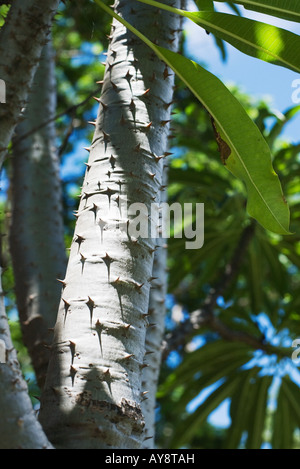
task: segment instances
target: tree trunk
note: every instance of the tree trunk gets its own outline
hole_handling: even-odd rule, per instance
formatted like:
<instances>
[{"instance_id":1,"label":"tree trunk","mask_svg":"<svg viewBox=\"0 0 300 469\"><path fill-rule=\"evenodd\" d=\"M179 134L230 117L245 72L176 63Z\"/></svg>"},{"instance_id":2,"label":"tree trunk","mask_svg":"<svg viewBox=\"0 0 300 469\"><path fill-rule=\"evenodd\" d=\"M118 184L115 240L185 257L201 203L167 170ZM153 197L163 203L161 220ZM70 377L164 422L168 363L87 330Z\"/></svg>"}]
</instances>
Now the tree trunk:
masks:
<instances>
[{"instance_id":1,"label":"tree trunk","mask_svg":"<svg viewBox=\"0 0 300 469\"><path fill-rule=\"evenodd\" d=\"M28 92L30 88L40 57L42 49L46 42L54 14L59 4L59 0L45 0L42 2L39 0L14 0L4 25L0 31L0 79L5 81L6 87L6 104L0 104L0 168L2 167L3 161L7 151L7 147L11 139L22 110L26 104Z\"/></svg>"},{"instance_id":2,"label":"tree trunk","mask_svg":"<svg viewBox=\"0 0 300 469\"><path fill-rule=\"evenodd\" d=\"M42 4L37 0L33 1L15 0L14 4L5 23L0 32L0 79L5 81L6 87L6 104L0 104L0 169L1 169L6 151L22 109L26 101L28 93L48 30L55 10L60 0L47 0ZM0 445L2 449L29 448L39 449L52 447L45 436L41 427L37 421L29 398L27 386L22 376L16 354L11 341L10 332L5 311L2 289L0 283L0 329L1 351L5 351L5 363L0 364L0 403L1 413L0 436Z\"/></svg>"},{"instance_id":3,"label":"tree trunk","mask_svg":"<svg viewBox=\"0 0 300 469\"><path fill-rule=\"evenodd\" d=\"M0 344L1 350L0 371L0 407L1 411L0 430L0 449L48 449L52 448L45 435L37 419L32 407L28 392L27 384L23 378L19 365L16 352L11 342L9 326L5 312L3 292L0 290Z\"/></svg>"},{"instance_id":4,"label":"tree trunk","mask_svg":"<svg viewBox=\"0 0 300 469\"><path fill-rule=\"evenodd\" d=\"M163 160L167 153L168 125L173 95L174 74L149 49L115 20L112 29L105 76L93 141L89 150L90 154L82 190L76 225L55 332L52 355L39 418L53 444L59 448L141 448L144 440L144 419L141 409L142 392L141 377L145 362L145 339L151 278L156 239L139 237L133 234L135 219L125 213L125 199L130 204L143 203L149 214L151 203L159 202L162 185ZM131 23L161 45L175 49L178 44L178 32L180 21L178 17L132 1L117 2L114 8Z\"/></svg>"},{"instance_id":5,"label":"tree trunk","mask_svg":"<svg viewBox=\"0 0 300 469\"><path fill-rule=\"evenodd\" d=\"M144 446L147 448L154 448L155 444L155 419L156 397L161 361L163 339L165 327L165 319L166 309L165 304L167 289L167 240L159 236L156 241L156 250L154 254L154 259L151 285L149 302L148 319L149 322L146 334L146 359L147 367L143 368L142 381L142 389L143 393L142 410L145 420L145 441ZM161 193L161 203L167 202L167 189ZM163 186L167 188L167 166L164 171ZM162 223L162 219L160 219L160 226Z\"/></svg>"},{"instance_id":6,"label":"tree trunk","mask_svg":"<svg viewBox=\"0 0 300 469\"><path fill-rule=\"evenodd\" d=\"M62 198L59 174L59 163L56 149L55 125L53 121L26 139L20 139L18 144L13 146L12 165L12 221L10 231L10 247L13 263L17 303L25 345L27 346L36 374L39 387L43 389L50 354L48 347L52 344L53 336L49 330L54 328L60 296L61 287L57 279L64 279L66 264L62 210ZM54 116L56 109L56 94L55 71L51 42L45 46L34 80L24 121L17 128L16 133L17 139L39 124Z\"/></svg>"}]
</instances>

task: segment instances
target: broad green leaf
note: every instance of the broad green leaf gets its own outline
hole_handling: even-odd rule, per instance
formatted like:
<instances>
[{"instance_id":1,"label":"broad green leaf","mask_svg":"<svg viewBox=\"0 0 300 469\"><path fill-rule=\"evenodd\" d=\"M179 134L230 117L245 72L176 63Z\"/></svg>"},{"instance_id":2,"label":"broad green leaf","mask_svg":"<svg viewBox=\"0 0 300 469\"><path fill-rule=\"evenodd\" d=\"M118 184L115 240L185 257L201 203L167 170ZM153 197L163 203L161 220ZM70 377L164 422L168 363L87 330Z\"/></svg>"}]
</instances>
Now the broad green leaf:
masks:
<instances>
[{"instance_id":1,"label":"broad green leaf","mask_svg":"<svg viewBox=\"0 0 300 469\"><path fill-rule=\"evenodd\" d=\"M228 431L226 446L227 449L237 449L241 439L243 432L247 429L250 412L253 405L253 379L257 374L260 369L258 367L254 367L249 370L242 372L243 380L240 386L233 395L231 401L230 409L231 425Z\"/></svg>"},{"instance_id":2,"label":"broad green leaf","mask_svg":"<svg viewBox=\"0 0 300 469\"><path fill-rule=\"evenodd\" d=\"M223 402L232 395L232 394L237 388L242 378L238 375L234 375L230 377L214 391L209 396L190 416L182 421L177 427L172 444L177 446L181 446L190 440L190 439L197 431L206 420L211 413Z\"/></svg>"},{"instance_id":3,"label":"broad green leaf","mask_svg":"<svg viewBox=\"0 0 300 469\"><path fill-rule=\"evenodd\" d=\"M173 12L190 19L203 28L229 43L243 53L270 63L288 68L299 73L300 71L300 56L298 52L300 47L300 36L284 29L265 23L246 18L228 14L211 11L190 12L168 6L152 0L138 0L138 1L164 9Z\"/></svg>"},{"instance_id":4,"label":"broad green leaf","mask_svg":"<svg viewBox=\"0 0 300 469\"><path fill-rule=\"evenodd\" d=\"M280 134L282 131L284 127L290 120L294 118L294 117L300 110L300 105L296 106L294 106L289 109L283 114L283 118L277 121L272 127L268 136L268 142L271 147L274 143L276 139Z\"/></svg>"},{"instance_id":5,"label":"broad green leaf","mask_svg":"<svg viewBox=\"0 0 300 469\"><path fill-rule=\"evenodd\" d=\"M226 2L229 7L234 13L240 16L241 16L241 13L239 7L233 3L229 1Z\"/></svg>"},{"instance_id":6,"label":"broad green leaf","mask_svg":"<svg viewBox=\"0 0 300 469\"><path fill-rule=\"evenodd\" d=\"M273 376L265 376L258 379L254 386L252 402L251 415L251 420L249 423L248 431L247 448L250 449L260 449L263 441L263 433L265 426L267 405L268 403L268 397L269 389L271 385L273 380Z\"/></svg>"},{"instance_id":7,"label":"broad green leaf","mask_svg":"<svg viewBox=\"0 0 300 469\"><path fill-rule=\"evenodd\" d=\"M248 196L248 201L247 205L248 213L266 228L279 234L289 234L289 208L283 196L281 187L278 177L272 167L270 150L259 130L239 102L219 79L196 63L176 53L155 45L148 39L122 18L117 15L100 0L94 0L97 4L131 30L153 50L165 63L171 67L178 76L190 89L197 98L204 106L214 120L219 145L221 149L221 156L228 169L236 176L243 180L247 186Z\"/></svg>"},{"instance_id":8,"label":"broad green leaf","mask_svg":"<svg viewBox=\"0 0 300 469\"><path fill-rule=\"evenodd\" d=\"M244 6L246 9L274 16L292 21L299 22L300 20L300 5L299 0L236 0L233 2ZM217 0L220 2L233 3L226 0Z\"/></svg>"},{"instance_id":9,"label":"broad green leaf","mask_svg":"<svg viewBox=\"0 0 300 469\"><path fill-rule=\"evenodd\" d=\"M289 402L286 397L283 391L283 387L281 385L277 399L277 407L274 413L273 423L272 428L273 426L272 442L272 449L293 449L293 436L295 428L295 421L294 414Z\"/></svg>"},{"instance_id":10,"label":"broad green leaf","mask_svg":"<svg viewBox=\"0 0 300 469\"><path fill-rule=\"evenodd\" d=\"M199 10L210 11L214 11L214 5L213 0L195 0L195 2Z\"/></svg>"},{"instance_id":11,"label":"broad green leaf","mask_svg":"<svg viewBox=\"0 0 300 469\"><path fill-rule=\"evenodd\" d=\"M256 314L260 312L263 308L262 297L263 292L261 287L263 280L263 273L262 268L263 264L263 260L259 243L254 238L248 248L248 264L247 269L248 273L249 295L251 303L253 313Z\"/></svg>"},{"instance_id":12,"label":"broad green leaf","mask_svg":"<svg viewBox=\"0 0 300 469\"><path fill-rule=\"evenodd\" d=\"M299 428L300 424L300 402L299 398L300 392L299 386L297 386L294 382L289 379L285 377L282 380L281 387L282 385L283 392L291 407L294 415L297 420L298 425L297 425Z\"/></svg>"},{"instance_id":13,"label":"broad green leaf","mask_svg":"<svg viewBox=\"0 0 300 469\"><path fill-rule=\"evenodd\" d=\"M202 383L202 376L207 387L209 385L204 376L208 377L208 381L211 377L210 373L214 373L217 377L224 377L231 370L226 368L233 366L233 370L237 370L238 367L248 362L251 357L249 347L242 343L232 342L228 342L224 340L217 340L206 344L200 348L186 355L183 362L167 380L163 387L163 392L169 392L177 386L182 384L185 385L190 381L195 379L195 373L201 370L201 375L199 383ZM216 377L213 382L215 382L218 378ZM222 374L219 375L219 370Z\"/></svg>"}]
</instances>

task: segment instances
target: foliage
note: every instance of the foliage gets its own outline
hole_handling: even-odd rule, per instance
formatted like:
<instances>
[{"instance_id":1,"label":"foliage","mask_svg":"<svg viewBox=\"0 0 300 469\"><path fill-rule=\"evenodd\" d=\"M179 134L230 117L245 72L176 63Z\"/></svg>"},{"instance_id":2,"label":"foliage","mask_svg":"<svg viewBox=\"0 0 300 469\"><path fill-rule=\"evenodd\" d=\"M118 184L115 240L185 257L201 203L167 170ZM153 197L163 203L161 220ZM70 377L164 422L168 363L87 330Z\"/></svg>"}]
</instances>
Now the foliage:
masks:
<instances>
[{"instance_id":1,"label":"foliage","mask_svg":"<svg viewBox=\"0 0 300 469\"><path fill-rule=\"evenodd\" d=\"M297 396L299 392L299 371L291 359L291 342L300 335L298 312L299 294L299 176L299 147L290 145L280 138L280 133L300 107L291 108L282 116L271 111L266 103L253 101L233 88L232 92L237 95L260 129L272 149L274 166L280 178L292 212L291 228L294 234L287 237L275 235L256 224L254 235L242 253L237 274L223 291L220 287L226 276L226 268L231 262L242 233L250 220L245 213L246 194L238 181L230 176L220 161L212 127L207 120L205 110L200 108L187 91L181 87L177 91L177 105L173 123L177 156L172 159L169 172L169 202L205 202L205 240L203 248L195 252L184 249L184 239L171 239L169 246L169 290L173 297L173 305L169 313L170 334L174 328L179 330L193 311L203 308L213 286L221 292L212 312L232 333L243 332L256 339L258 348L254 348L242 342L224 340L217 331L206 324L192 332L188 338L182 337L181 345L177 350L179 366L173 369L168 358L163 368L159 397L160 407L158 427L160 431L158 442L165 446L166 440L171 447L197 447L199 430L212 412L224 401L230 402L231 427L223 431L222 448L260 448L262 444L269 444L274 448L292 448L296 443L296 430L299 426ZM193 404L202 392L213 387L213 392L194 410ZM179 307L184 311L180 324L172 322L172 310ZM165 413L176 406L176 415L172 414L172 426L163 423Z\"/></svg>"},{"instance_id":2,"label":"foliage","mask_svg":"<svg viewBox=\"0 0 300 469\"><path fill-rule=\"evenodd\" d=\"M171 301L167 322L167 332L172 338L196 311L203 309L214 288L220 295L210 304L210 318L189 331L166 357L161 373L157 419L157 442L160 447L179 448L258 448L267 444L274 448L295 448L298 444L296 430L300 428L299 383L299 369L291 360L292 340L300 336L299 293L300 199L299 160L300 144L294 145L279 139L284 126L300 110L299 106L288 109L284 116L274 113L265 102L256 102L233 87L228 91L222 83L203 68L183 57L173 55L153 45L153 49L175 70L191 91L187 90L178 80L177 99L172 125L175 137L172 141L174 156L170 159L169 182L169 202L203 202L205 206L205 246L196 252L185 250L181 239L171 239L169 246L169 290ZM66 2L57 16L53 32L58 87L57 126L57 142L60 150L63 179L65 208L66 246L70 246L80 181L84 172L84 162L77 150L91 136L87 123L95 113L91 92L99 90L96 82L102 80L105 36L109 31L108 18L95 13L95 5L84 0L77 0L76 5ZM277 28L241 18L236 4L288 19L299 20L300 11L297 1L286 2L286 10L276 0L228 2L236 15L220 15L213 10L213 1L198 1L199 12L188 17L215 35L217 44L225 54L224 41L230 42L244 52L298 70L299 60L296 47L279 49L280 40L284 43L298 44L299 38ZM2 243L3 279L7 310L11 318L11 330L25 376L31 378L30 391L32 397L38 394L27 354L21 340L19 323L14 320L13 274L5 238ZM274 205L284 229L268 225L275 233L266 230L245 212L248 197L248 210L265 226L266 208L259 208L258 215L251 207L258 208L257 199L251 200L251 193L261 175L261 157L266 163L266 174L272 175L270 155L266 140L271 150L273 167L278 177L274 189L263 180L261 190L265 198L282 197ZM233 169L228 158L225 166L221 160L216 139L216 130L220 141L239 150L230 154L231 161L241 161L252 174L247 194L244 184L226 169ZM230 425L228 429L216 429L209 422L209 417L223 402L230 402ZM233 276L227 276L227 269L232 264L243 233L253 223L253 233L241 253ZM1 210L1 233L8 229L9 205ZM282 236L289 231L287 210L278 182L280 181L291 212L290 236ZM208 88L214 87L215 94L207 92L198 82L199 77L203 78ZM179 322L173 314L176 307L182 309L182 318ZM210 395L197 404L200 393L209 389ZM266 31L278 41L270 41L265 51ZM252 168L252 155L260 150L259 157ZM207 108L217 124L215 130L207 113ZM8 7L0 6L0 18L5 15ZM244 45L250 30L251 44ZM233 29L239 38L231 39ZM225 110L218 102L228 103ZM250 337L252 345L244 341Z\"/></svg>"}]
</instances>

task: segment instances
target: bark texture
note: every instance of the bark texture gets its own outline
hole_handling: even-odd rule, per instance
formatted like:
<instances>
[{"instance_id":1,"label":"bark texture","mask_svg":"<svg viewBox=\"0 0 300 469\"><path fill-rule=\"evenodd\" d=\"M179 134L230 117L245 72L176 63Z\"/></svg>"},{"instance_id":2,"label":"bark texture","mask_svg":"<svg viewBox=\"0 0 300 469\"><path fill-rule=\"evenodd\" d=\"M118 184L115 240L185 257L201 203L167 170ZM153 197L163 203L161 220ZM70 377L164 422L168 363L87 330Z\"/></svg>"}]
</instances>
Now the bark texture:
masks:
<instances>
[{"instance_id":1,"label":"bark texture","mask_svg":"<svg viewBox=\"0 0 300 469\"><path fill-rule=\"evenodd\" d=\"M167 240L161 237L161 229L159 229L160 235L156 241L156 250L154 254L154 258L149 301L148 320L149 322L147 331L145 344L146 350L145 356L147 365L143 370L142 375L142 390L143 394L142 403L142 410L145 420L145 432L144 448L155 448L155 438L156 396L160 370L162 351L162 346L164 334L166 309L165 304L167 289ZM161 203L167 202L167 189L161 192ZM163 178L163 186L167 188L167 167L165 167ZM159 227L162 223L162 218L160 218Z\"/></svg>"},{"instance_id":2,"label":"bark texture","mask_svg":"<svg viewBox=\"0 0 300 469\"><path fill-rule=\"evenodd\" d=\"M51 449L52 447L45 435L37 419L28 394L28 387L22 375L19 365L16 352L12 345L9 328L5 311L3 294L0 290L0 340L5 342L5 363L0 363L0 407L1 411L0 426L0 449ZM1 342L1 350L3 350Z\"/></svg>"},{"instance_id":3,"label":"bark texture","mask_svg":"<svg viewBox=\"0 0 300 469\"><path fill-rule=\"evenodd\" d=\"M57 280L65 278L66 260L62 211L62 194L59 173L59 162L55 144L56 137L54 120L41 129L25 139L20 139L18 144L13 146L12 165L12 188L11 192L12 214L10 233L10 247L14 271L17 302L24 342L28 349L36 374L39 386L43 389L50 354L49 349L54 336L50 331L55 325L61 290L61 286ZM54 59L51 43L47 43L44 49L29 97L29 101L24 120L16 129L16 138L18 138L48 119L54 116L56 108L56 89Z\"/></svg>"},{"instance_id":4,"label":"bark texture","mask_svg":"<svg viewBox=\"0 0 300 469\"><path fill-rule=\"evenodd\" d=\"M41 55L42 49L46 42L50 29L54 14L59 4L59 0L19 0L14 0L7 17L5 24L0 31L0 79L4 80L6 84L6 104L0 105L0 167L2 166L8 145L11 139L22 110L26 106L28 92L30 88Z\"/></svg>"},{"instance_id":5,"label":"bark texture","mask_svg":"<svg viewBox=\"0 0 300 469\"><path fill-rule=\"evenodd\" d=\"M130 204L143 203L150 212L150 203L159 202L162 185L163 161L167 154L168 126L173 96L174 74L149 49L115 20L112 29L103 88L99 103L99 110L82 190L76 225L55 332L52 354L40 415L40 420L54 446L60 448L139 448L143 446L145 425L141 407L143 392L141 384L142 371L145 366L145 338L147 326L149 296L156 239L133 236L131 230L136 220L125 211L125 199ZM179 17L129 0L115 3L115 10L154 41L165 47L176 49L178 44Z\"/></svg>"}]
</instances>

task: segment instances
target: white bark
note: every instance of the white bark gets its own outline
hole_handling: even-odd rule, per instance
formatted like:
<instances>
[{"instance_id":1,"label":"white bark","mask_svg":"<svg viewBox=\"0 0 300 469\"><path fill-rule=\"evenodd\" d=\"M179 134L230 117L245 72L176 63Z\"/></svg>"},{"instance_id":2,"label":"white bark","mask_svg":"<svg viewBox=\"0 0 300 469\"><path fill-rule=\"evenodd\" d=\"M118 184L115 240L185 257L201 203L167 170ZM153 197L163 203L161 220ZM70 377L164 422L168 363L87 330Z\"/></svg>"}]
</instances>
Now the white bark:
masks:
<instances>
[{"instance_id":1,"label":"white bark","mask_svg":"<svg viewBox=\"0 0 300 469\"><path fill-rule=\"evenodd\" d=\"M150 283L156 239L143 239L132 237L128 232L132 224L132 217L125 217L121 201L127 196L129 204L143 202L149 210L151 202L159 201L162 184L163 161L167 148L168 124L173 96L174 74L149 49L118 23L114 20L100 105L81 196L76 225L55 332L52 355L39 419L55 447L62 448L140 448L144 439L144 420L141 409L142 392L141 376L145 363L145 343ZM176 48L178 43L178 17L128 0L124 2L116 2L115 9L131 23L165 47ZM121 224L121 230L115 227L110 213L113 207Z\"/></svg>"},{"instance_id":2,"label":"white bark","mask_svg":"<svg viewBox=\"0 0 300 469\"><path fill-rule=\"evenodd\" d=\"M56 142L55 125L53 121L25 139L21 139L13 146L11 186L12 218L10 230L10 249L13 263L17 303L25 345L27 346L36 374L38 383L43 389L50 354L48 347L52 344L53 336L50 330L55 324L58 305L60 300L61 286L57 280L65 277L66 261L62 212L62 194L59 173L59 161L55 146ZM29 97L29 102L23 122L16 127L16 139L54 116L56 109L56 90L54 58L50 42L44 48Z\"/></svg>"},{"instance_id":3,"label":"white bark","mask_svg":"<svg viewBox=\"0 0 300 469\"><path fill-rule=\"evenodd\" d=\"M142 379L142 390L143 394L142 403L142 409L145 420L144 443L145 448L155 448L155 420L156 396L160 370L163 338L164 334L166 309L165 304L167 289L167 240L159 236L156 241L156 250L154 254L154 258L149 302L148 319L148 328L146 334L146 359L147 367L143 368ZM164 190L161 195L161 203L167 202L167 190ZM167 188L167 168L165 168L163 182L163 186Z\"/></svg>"},{"instance_id":4,"label":"white bark","mask_svg":"<svg viewBox=\"0 0 300 469\"><path fill-rule=\"evenodd\" d=\"M5 313L3 293L0 290L0 340L5 342L5 363L0 363L0 449L51 449L52 447L48 441L37 419L29 397L27 385L21 373L16 352L12 344L10 334L9 327ZM1 341L1 348L3 351L2 342Z\"/></svg>"},{"instance_id":5,"label":"white bark","mask_svg":"<svg viewBox=\"0 0 300 469\"><path fill-rule=\"evenodd\" d=\"M22 109L26 101L28 92L54 12L60 0L47 0L42 3L37 0L15 0L5 24L0 30L0 79L5 81L6 87L6 104L1 104L0 109L0 169L3 162L6 151ZM0 340L5 343L5 355L6 363L0 364L0 407L1 411L0 430L0 449L39 449L52 447L45 436L41 427L37 421L28 394L27 386L22 376L16 354L11 341L9 328L5 311L3 294L0 284Z\"/></svg>"},{"instance_id":6,"label":"white bark","mask_svg":"<svg viewBox=\"0 0 300 469\"><path fill-rule=\"evenodd\" d=\"M5 81L6 87L6 104L0 104L0 167L2 166L8 145L11 139L22 110L26 104L28 92L30 88L40 57L42 49L46 42L47 37L49 33L52 20L60 0L14 0L7 17L5 24L0 31L0 79Z\"/></svg>"}]
</instances>

